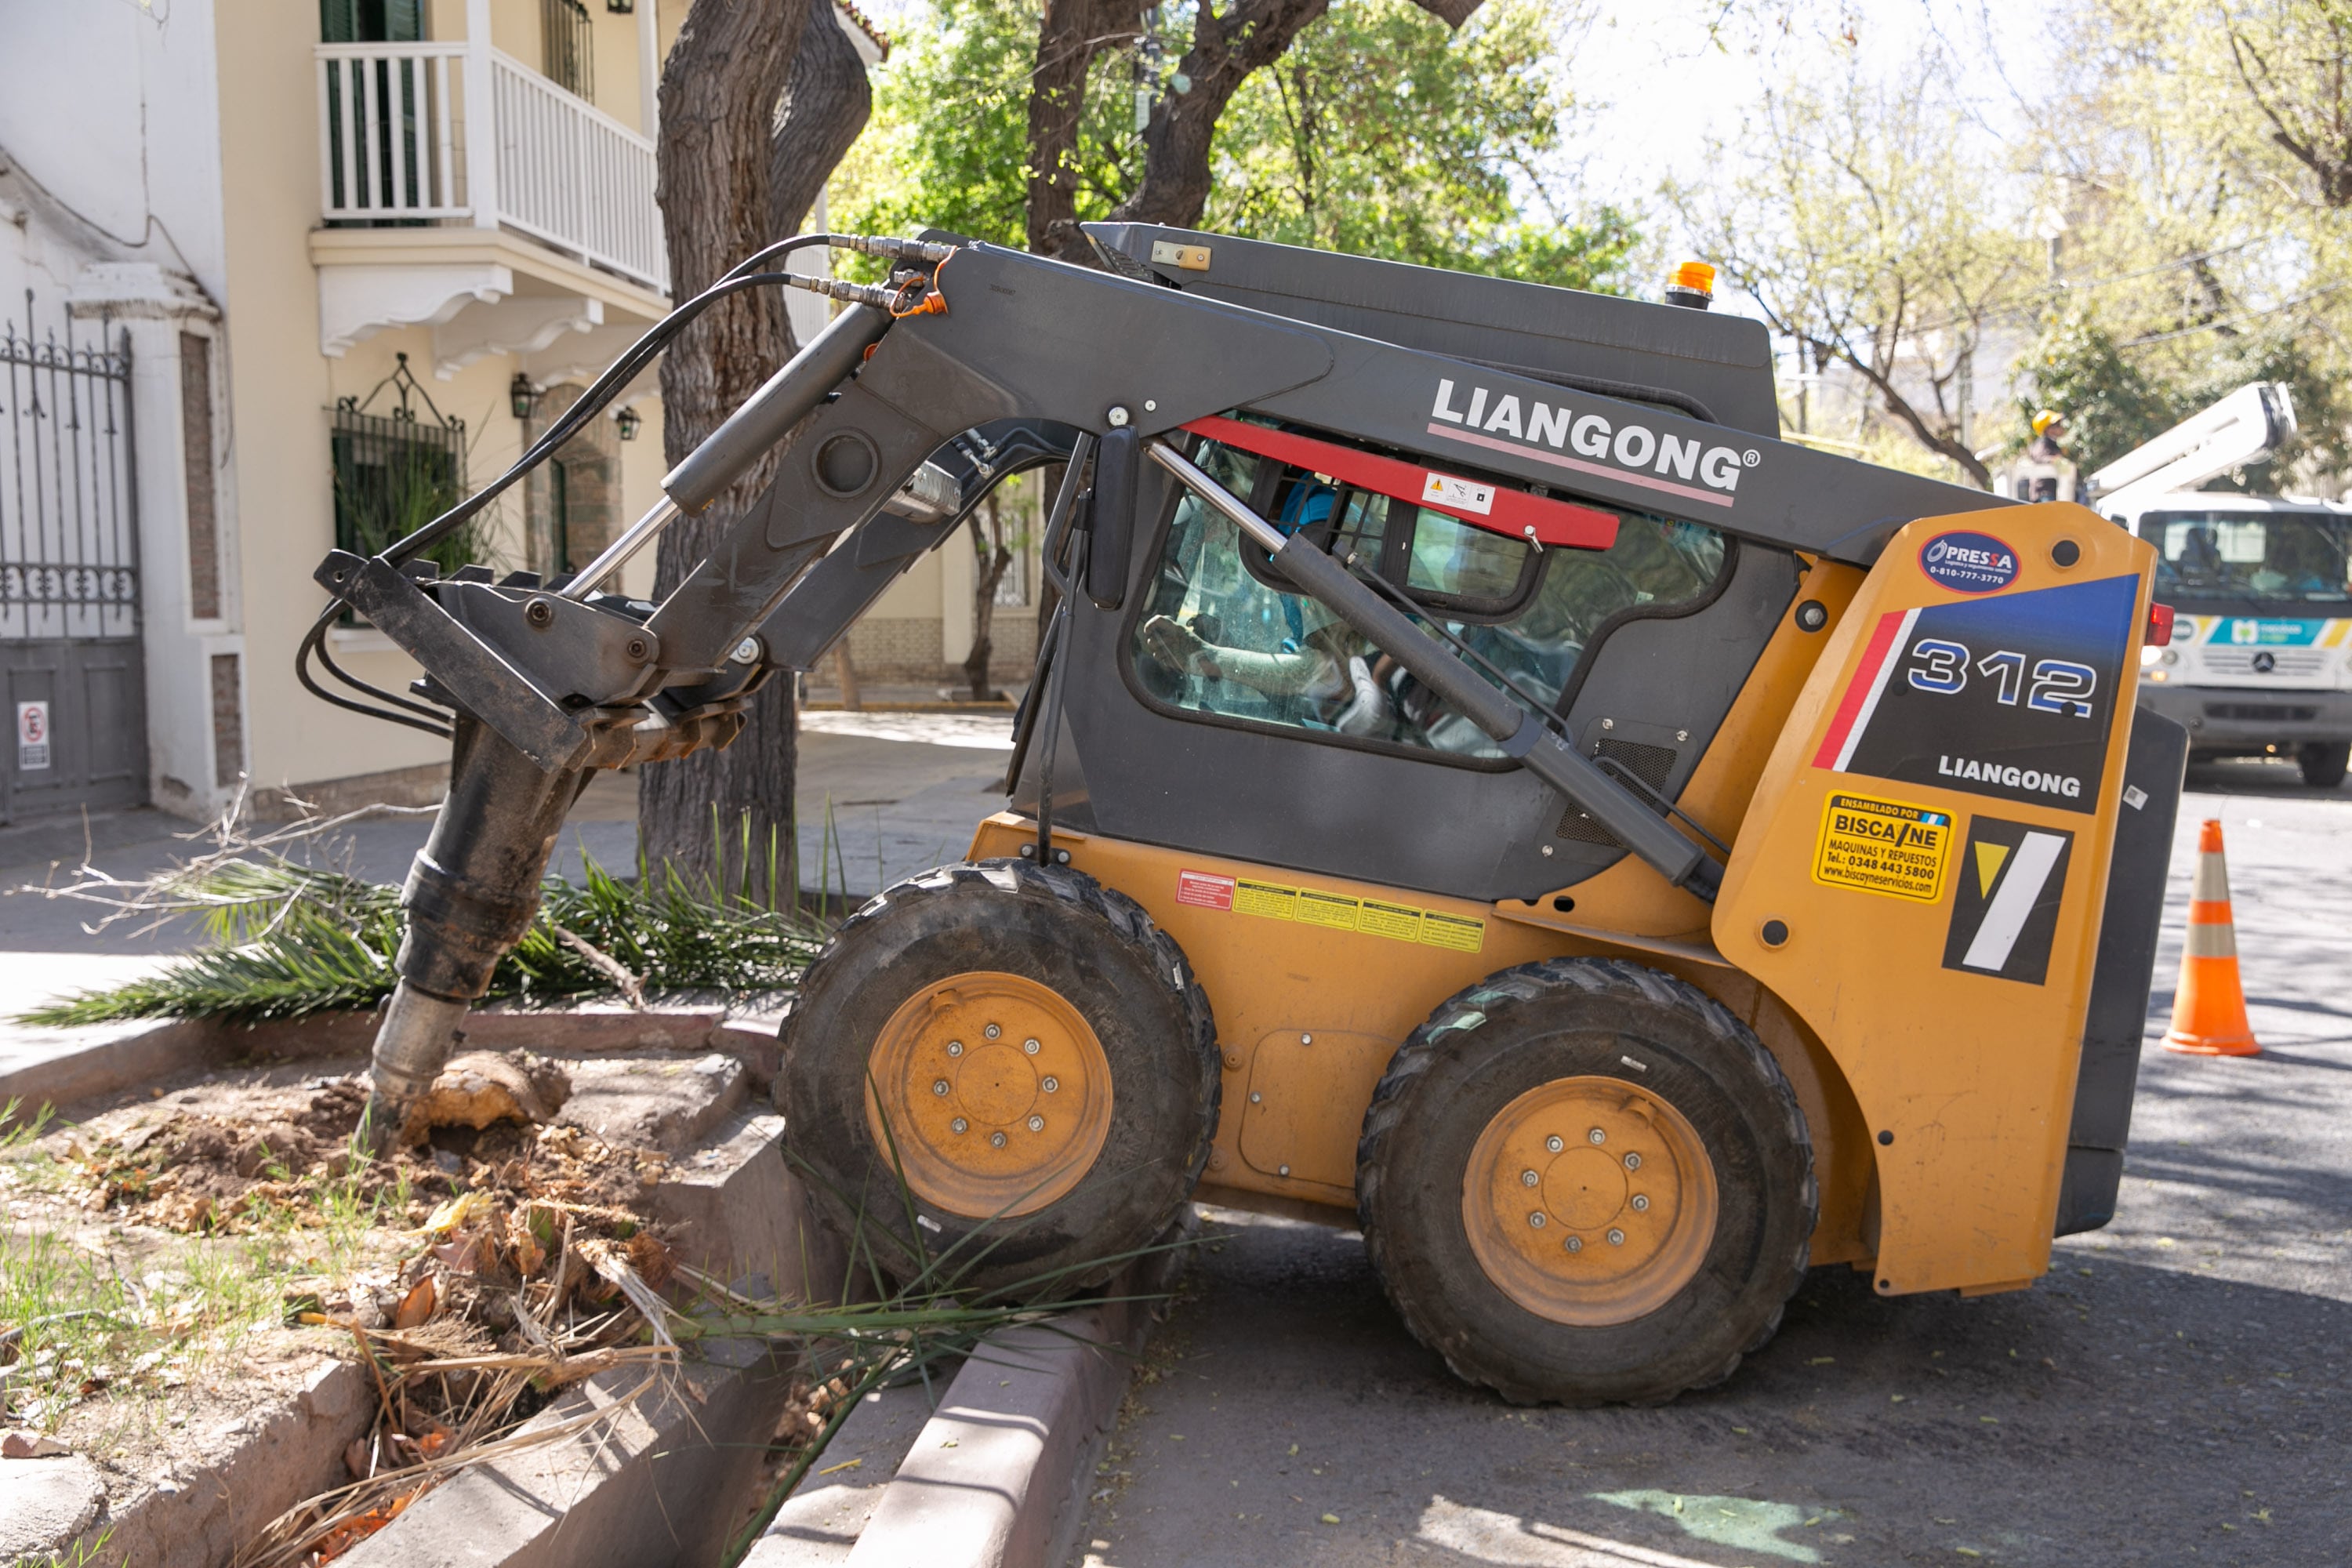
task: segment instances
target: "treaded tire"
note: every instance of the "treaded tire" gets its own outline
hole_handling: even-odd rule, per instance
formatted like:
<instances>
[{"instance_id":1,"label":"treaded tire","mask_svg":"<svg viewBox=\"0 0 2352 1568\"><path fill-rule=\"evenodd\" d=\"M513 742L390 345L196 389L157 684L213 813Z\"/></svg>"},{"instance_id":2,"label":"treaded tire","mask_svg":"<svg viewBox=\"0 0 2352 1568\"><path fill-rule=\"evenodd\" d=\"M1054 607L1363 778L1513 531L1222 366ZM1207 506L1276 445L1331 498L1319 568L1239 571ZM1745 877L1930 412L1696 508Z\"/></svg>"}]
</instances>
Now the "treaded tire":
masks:
<instances>
[{"instance_id":1,"label":"treaded tire","mask_svg":"<svg viewBox=\"0 0 2352 1568\"><path fill-rule=\"evenodd\" d=\"M832 1229L866 1248L887 1274L906 1282L933 1260L956 1296L1058 1300L1108 1279L1125 1254L1157 1238L1184 1209L1205 1161L1217 1121L1222 1077L1210 1005L1179 946L1131 900L1073 868L994 860L940 868L886 889L845 922L810 966L780 1028L782 1065L774 1092L793 1155L807 1165L813 1203ZM890 1150L877 1146L866 1112L868 1058L883 1028L904 1001L937 983L968 972L1003 972L1047 985L1086 1018L1108 1059L1112 1090L1108 1129L1097 1154L1073 1188L1045 1206L1015 1217L972 1219L923 1200L901 1185Z\"/></svg>"},{"instance_id":2,"label":"treaded tire","mask_svg":"<svg viewBox=\"0 0 2352 1568\"><path fill-rule=\"evenodd\" d=\"M1400 1048L1375 1092L1359 1150L1358 1198L1367 1250L1386 1292L1410 1331L1461 1376L1519 1404L1664 1403L1685 1390L1718 1383L1770 1337L1805 1268L1819 1204L1809 1135L1791 1086L1754 1034L1713 999L1684 982L1627 961L1555 959L1499 972L1445 1002ZM1464 1216L1464 1173L1486 1124L1521 1095L1551 1080L1583 1076L1615 1078L1673 1107L1690 1123L1714 1168L1719 1217L1701 1264L1677 1292L1638 1318L1605 1326L1572 1326L1530 1311L1494 1282L1473 1252Z\"/></svg>"},{"instance_id":3,"label":"treaded tire","mask_svg":"<svg viewBox=\"0 0 2352 1568\"><path fill-rule=\"evenodd\" d=\"M2303 780L2307 786L2323 789L2334 789L2340 786L2352 766L2352 748L2342 742L2306 742L2298 747L2297 761Z\"/></svg>"}]
</instances>

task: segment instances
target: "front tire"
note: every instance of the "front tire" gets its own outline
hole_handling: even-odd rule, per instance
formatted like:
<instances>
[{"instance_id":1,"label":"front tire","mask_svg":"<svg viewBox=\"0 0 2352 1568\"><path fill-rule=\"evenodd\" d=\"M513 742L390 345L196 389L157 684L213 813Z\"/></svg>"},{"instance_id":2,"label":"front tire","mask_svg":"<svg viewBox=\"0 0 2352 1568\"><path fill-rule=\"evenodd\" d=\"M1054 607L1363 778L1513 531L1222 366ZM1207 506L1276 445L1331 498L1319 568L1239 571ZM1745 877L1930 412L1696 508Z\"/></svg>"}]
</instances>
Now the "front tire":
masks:
<instances>
[{"instance_id":1,"label":"front tire","mask_svg":"<svg viewBox=\"0 0 2352 1568\"><path fill-rule=\"evenodd\" d=\"M2352 765L2352 746L2343 742L2306 742L2298 747L2297 761L2305 784L2313 788L2334 789L2341 785Z\"/></svg>"},{"instance_id":2,"label":"front tire","mask_svg":"<svg viewBox=\"0 0 2352 1568\"><path fill-rule=\"evenodd\" d=\"M1465 1379L1494 1388L1514 1403L1656 1403L1721 1380L1771 1335L1804 1269L1819 1205L1809 1137L1793 1089L1751 1030L1691 984L1628 962L1562 958L1503 971L1446 1002L1400 1049L1375 1093L1359 1151L1358 1199L1368 1251L1390 1298L1410 1330Z\"/></svg>"},{"instance_id":3,"label":"front tire","mask_svg":"<svg viewBox=\"0 0 2352 1568\"><path fill-rule=\"evenodd\" d=\"M777 1100L821 1216L901 1283L922 1278L959 1296L1052 1300L1100 1282L1181 1215L1214 1132L1222 1075L1209 1005L1180 949L1132 900L1071 868L994 861L942 868L888 888L846 921L810 967L782 1027Z\"/></svg>"}]
</instances>

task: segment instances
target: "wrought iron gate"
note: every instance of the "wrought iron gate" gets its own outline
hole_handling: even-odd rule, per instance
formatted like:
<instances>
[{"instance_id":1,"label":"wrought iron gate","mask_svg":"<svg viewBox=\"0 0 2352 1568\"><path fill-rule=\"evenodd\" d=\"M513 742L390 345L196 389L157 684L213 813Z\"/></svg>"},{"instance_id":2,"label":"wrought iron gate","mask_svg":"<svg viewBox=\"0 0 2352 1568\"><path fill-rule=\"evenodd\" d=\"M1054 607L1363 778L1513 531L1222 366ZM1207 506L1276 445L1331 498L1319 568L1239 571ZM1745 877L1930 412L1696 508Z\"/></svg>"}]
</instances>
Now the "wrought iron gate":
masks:
<instances>
[{"instance_id":1,"label":"wrought iron gate","mask_svg":"<svg viewBox=\"0 0 2352 1568\"><path fill-rule=\"evenodd\" d=\"M128 339L101 323L92 342L78 342L72 321L37 336L33 294L26 291L24 323L0 322L0 714L13 724L13 743L0 743L0 821L55 811L137 805L147 798L147 762Z\"/></svg>"}]
</instances>

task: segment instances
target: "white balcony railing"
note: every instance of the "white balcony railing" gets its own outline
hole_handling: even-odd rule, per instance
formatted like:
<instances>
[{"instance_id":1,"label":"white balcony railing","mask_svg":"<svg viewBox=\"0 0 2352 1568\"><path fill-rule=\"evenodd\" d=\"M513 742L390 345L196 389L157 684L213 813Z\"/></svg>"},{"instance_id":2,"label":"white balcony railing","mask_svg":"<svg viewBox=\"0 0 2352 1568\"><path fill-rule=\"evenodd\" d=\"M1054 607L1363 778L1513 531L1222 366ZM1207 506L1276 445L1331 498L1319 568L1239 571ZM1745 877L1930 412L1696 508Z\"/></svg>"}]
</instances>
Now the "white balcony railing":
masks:
<instances>
[{"instance_id":1,"label":"white balcony railing","mask_svg":"<svg viewBox=\"0 0 2352 1568\"><path fill-rule=\"evenodd\" d=\"M499 132L499 185L504 223L560 247L576 250L587 259L667 289L666 255L656 195L656 163L654 143L509 57L496 53L493 63L495 115Z\"/></svg>"},{"instance_id":2,"label":"white balcony railing","mask_svg":"<svg viewBox=\"0 0 2352 1568\"><path fill-rule=\"evenodd\" d=\"M651 141L488 44L459 42L317 46L322 213L331 222L390 226L460 221L482 227L507 227L660 291L667 289L666 255L656 195L656 153Z\"/></svg>"},{"instance_id":3,"label":"white balcony railing","mask_svg":"<svg viewBox=\"0 0 2352 1568\"><path fill-rule=\"evenodd\" d=\"M457 182L459 159L451 66L466 53L463 43L328 44L317 47L323 207L326 217L338 220L397 221L458 218L471 216Z\"/></svg>"}]
</instances>

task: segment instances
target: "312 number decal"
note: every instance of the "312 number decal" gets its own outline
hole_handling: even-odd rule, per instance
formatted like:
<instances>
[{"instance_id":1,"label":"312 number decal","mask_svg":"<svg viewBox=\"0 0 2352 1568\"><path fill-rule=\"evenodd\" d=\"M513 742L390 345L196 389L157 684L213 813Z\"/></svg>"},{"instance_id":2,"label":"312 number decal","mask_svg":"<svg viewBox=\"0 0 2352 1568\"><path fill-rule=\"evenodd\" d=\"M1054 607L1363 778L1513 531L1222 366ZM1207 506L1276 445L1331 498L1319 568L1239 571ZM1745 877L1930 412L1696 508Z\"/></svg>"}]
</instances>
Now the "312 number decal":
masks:
<instances>
[{"instance_id":1,"label":"312 number decal","mask_svg":"<svg viewBox=\"0 0 2352 1568\"><path fill-rule=\"evenodd\" d=\"M1999 649L1977 660L1967 646L1949 640L1927 638L1916 642L1909 651L1908 683L1914 689L1935 695L1958 695L1968 686L1971 672L1995 682L1994 699L2002 705L2015 707L2021 698L2030 710L2066 717L2091 719L2094 710L2089 699L2096 688L2096 672L2092 667L2066 659L2044 658L2030 662L2026 654Z\"/></svg>"}]
</instances>

